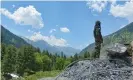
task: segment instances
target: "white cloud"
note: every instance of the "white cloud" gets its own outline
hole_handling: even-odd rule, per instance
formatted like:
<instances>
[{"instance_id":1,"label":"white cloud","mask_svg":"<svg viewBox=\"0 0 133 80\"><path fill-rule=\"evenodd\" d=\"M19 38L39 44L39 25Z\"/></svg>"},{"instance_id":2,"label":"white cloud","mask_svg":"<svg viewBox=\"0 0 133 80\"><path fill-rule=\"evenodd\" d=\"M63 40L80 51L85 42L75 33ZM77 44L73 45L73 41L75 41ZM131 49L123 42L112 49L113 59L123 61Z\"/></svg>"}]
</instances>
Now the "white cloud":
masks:
<instances>
[{"instance_id":1,"label":"white cloud","mask_svg":"<svg viewBox=\"0 0 133 80\"><path fill-rule=\"evenodd\" d=\"M48 32L51 33L52 33L56 31L56 29L52 29Z\"/></svg>"},{"instance_id":2,"label":"white cloud","mask_svg":"<svg viewBox=\"0 0 133 80\"><path fill-rule=\"evenodd\" d=\"M126 3L122 5L116 4L115 5L113 4L111 5L110 12L113 16L118 17L126 18L129 22L132 22L133 20L133 0L129 1L125 2Z\"/></svg>"},{"instance_id":3,"label":"white cloud","mask_svg":"<svg viewBox=\"0 0 133 80\"><path fill-rule=\"evenodd\" d=\"M94 1L90 0L88 1L87 2L87 6L94 11L101 12L102 12L102 10L106 7L107 3L107 0L100 0L102 1L96 0L92 0Z\"/></svg>"},{"instance_id":4,"label":"white cloud","mask_svg":"<svg viewBox=\"0 0 133 80\"><path fill-rule=\"evenodd\" d=\"M38 12L34 7L35 6L30 5L26 7L20 7L15 11L14 12L14 13L9 12L7 9L3 8L0 9L0 13L1 13L9 18L14 20L16 24L25 25L30 25L34 28L42 28L44 25L42 20L41 13Z\"/></svg>"},{"instance_id":5,"label":"white cloud","mask_svg":"<svg viewBox=\"0 0 133 80\"><path fill-rule=\"evenodd\" d=\"M29 29L28 28L28 32L33 33L35 32L33 31Z\"/></svg>"},{"instance_id":6,"label":"white cloud","mask_svg":"<svg viewBox=\"0 0 133 80\"><path fill-rule=\"evenodd\" d=\"M116 3L116 0L92 0L94 1L91 0L87 1L87 6L90 6L88 7L94 11L101 12L103 11L103 8L104 10L109 2L111 4L109 5L110 7L109 13L110 11L109 15L113 15L114 17L118 17L125 18L130 22L132 22L133 20L133 0L131 0L125 1L125 3L120 5Z\"/></svg>"},{"instance_id":7,"label":"white cloud","mask_svg":"<svg viewBox=\"0 0 133 80\"><path fill-rule=\"evenodd\" d=\"M68 45L66 40L62 38L56 38L56 37L52 35L48 36L43 36L40 32L35 32L31 37L30 35L29 39L34 41L43 40L47 42L49 44L53 46L67 46Z\"/></svg>"},{"instance_id":8,"label":"white cloud","mask_svg":"<svg viewBox=\"0 0 133 80\"><path fill-rule=\"evenodd\" d=\"M118 0L109 0L109 2L113 3L111 4L116 4L116 1Z\"/></svg>"},{"instance_id":9,"label":"white cloud","mask_svg":"<svg viewBox=\"0 0 133 80\"><path fill-rule=\"evenodd\" d=\"M28 29L28 33L29 32L32 30Z\"/></svg>"},{"instance_id":10,"label":"white cloud","mask_svg":"<svg viewBox=\"0 0 133 80\"><path fill-rule=\"evenodd\" d=\"M91 10L92 8L92 11L102 12L103 10L104 9L105 9L108 3L112 4L116 4L116 0L89 0L87 1L87 5Z\"/></svg>"},{"instance_id":11,"label":"white cloud","mask_svg":"<svg viewBox=\"0 0 133 80\"><path fill-rule=\"evenodd\" d=\"M66 33L71 31L66 27L62 27L64 28L60 28L61 33L62 32L65 32Z\"/></svg>"},{"instance_id":12,"label":"white cloud","mask_svg":"<svg viewBox=\"0 0 133 80\"><path fill-rule=\"evenodd\" d=\"M12 5L13 8L15 8L15 5Z\"/></svg>"}]
</instances>

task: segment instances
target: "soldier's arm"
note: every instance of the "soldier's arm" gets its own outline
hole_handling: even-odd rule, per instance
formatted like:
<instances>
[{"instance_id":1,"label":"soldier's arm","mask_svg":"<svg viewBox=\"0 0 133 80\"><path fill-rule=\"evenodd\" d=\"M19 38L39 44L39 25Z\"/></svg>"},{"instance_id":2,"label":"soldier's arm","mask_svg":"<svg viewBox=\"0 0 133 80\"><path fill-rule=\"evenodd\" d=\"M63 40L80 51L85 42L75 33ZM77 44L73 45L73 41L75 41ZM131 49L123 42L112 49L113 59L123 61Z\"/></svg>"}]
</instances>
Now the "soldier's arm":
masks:
<instances>
[{"instance_id":1,"label":"soldier's arm","mask_svg":"<svg viewBox=\"0 0 133 80\"><path fill-rule=\"evenodd\" d=\"M101 43L103 43L103 38L101 33L101 29L100 27L100 31L99 35L100 33Z\"/></svg>"},{"instance_id":2,"label":"soldier's arm","mask_svg":"<svg viewBox=\"0 0 133 80\"><path fill-rule=\"evenodd\" d=\"M96 29L98 30L96 31L97 33L96 32L97 36L101 37L100 38L100 42L103 43L103 40L101 32L101 28L100 27Z\"/></svg>"}]
</instances>

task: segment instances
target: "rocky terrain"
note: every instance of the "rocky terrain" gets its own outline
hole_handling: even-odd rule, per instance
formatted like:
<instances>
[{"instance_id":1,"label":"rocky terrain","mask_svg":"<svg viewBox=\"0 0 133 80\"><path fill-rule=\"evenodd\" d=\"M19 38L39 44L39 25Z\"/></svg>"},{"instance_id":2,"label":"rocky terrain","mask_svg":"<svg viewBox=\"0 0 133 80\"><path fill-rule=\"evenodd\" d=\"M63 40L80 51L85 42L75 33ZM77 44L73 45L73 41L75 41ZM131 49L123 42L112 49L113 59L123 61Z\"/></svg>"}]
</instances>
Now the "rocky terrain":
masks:
<instances>
[{"instance_id":1,"label":"rocky terrain","mask_svg":"<svg viewBox=\"0 0 133 80\"><path fill-rule=\"evenodd\" d=\"M132 70L131 66L130 66L125 62L121 60L115 60L115 59L113 60L109 59L111 60L104 59L102 60L98 59L96 60L82 60L75 63L71 65L67 68L66 69L66 70L57 77L56 80L131 80L133 79L132 76L131 70Z\"/></svg>"},{"instance_id":2,"label":"rocky terrain","mask_svg":"<svg viewBox=\"0 0 133 80\"><path fill-rule=\"evenodd\" d=\"M107 48L107 58L105 59L95 59L87 60L89 59L76 61L72 63L59 75L54 79L53 78L51 79L40 79L43 80L132 80L133 78L133 76L132 71L133 71L131 56L129 56L127 52L127 48L126 46L122 44L117 43L112 45Z\"/></svg>"}]
</instances>

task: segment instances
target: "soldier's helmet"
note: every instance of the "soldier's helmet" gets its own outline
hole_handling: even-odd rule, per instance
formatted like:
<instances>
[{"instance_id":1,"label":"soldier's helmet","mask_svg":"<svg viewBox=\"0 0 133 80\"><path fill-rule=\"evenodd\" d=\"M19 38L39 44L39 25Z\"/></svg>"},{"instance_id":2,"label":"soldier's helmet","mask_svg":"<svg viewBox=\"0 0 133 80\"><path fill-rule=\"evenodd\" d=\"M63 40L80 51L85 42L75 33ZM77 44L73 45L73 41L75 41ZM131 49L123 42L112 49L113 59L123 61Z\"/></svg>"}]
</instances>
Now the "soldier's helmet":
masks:
<instances>
[{"instance_id":1,"label":"soldier's helmet","mask_svg":"<svg viewBox=\"0 0 133 80\"><path fill-rule=\"evenodd\" d=\"M98 20L97 22L96 20L95 26L100 26L101 24L102 23Z\"/></svg>"}]
</instances>

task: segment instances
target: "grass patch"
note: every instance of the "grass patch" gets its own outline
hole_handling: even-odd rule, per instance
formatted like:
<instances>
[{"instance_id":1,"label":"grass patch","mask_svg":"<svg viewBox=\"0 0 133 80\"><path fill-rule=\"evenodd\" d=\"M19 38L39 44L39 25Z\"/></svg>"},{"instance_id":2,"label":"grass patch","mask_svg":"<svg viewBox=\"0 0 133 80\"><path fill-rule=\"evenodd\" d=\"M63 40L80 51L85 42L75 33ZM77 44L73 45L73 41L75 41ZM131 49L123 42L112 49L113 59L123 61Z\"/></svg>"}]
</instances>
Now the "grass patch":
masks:
<instances>
[{"instance_id":1,"label":"grass patch","mask_svg":"<svg viewBox=\"0 0 133 80\"><path fill-rule=\"evenodd\" d=\"M36 72L35 74L28 76L23 77L26 79L24 80L35 80L46 77L55 77L62 72L59 70L55 70L53 71L46 71L42 72L44 71Z\"/></svg>"}]
</instances>

